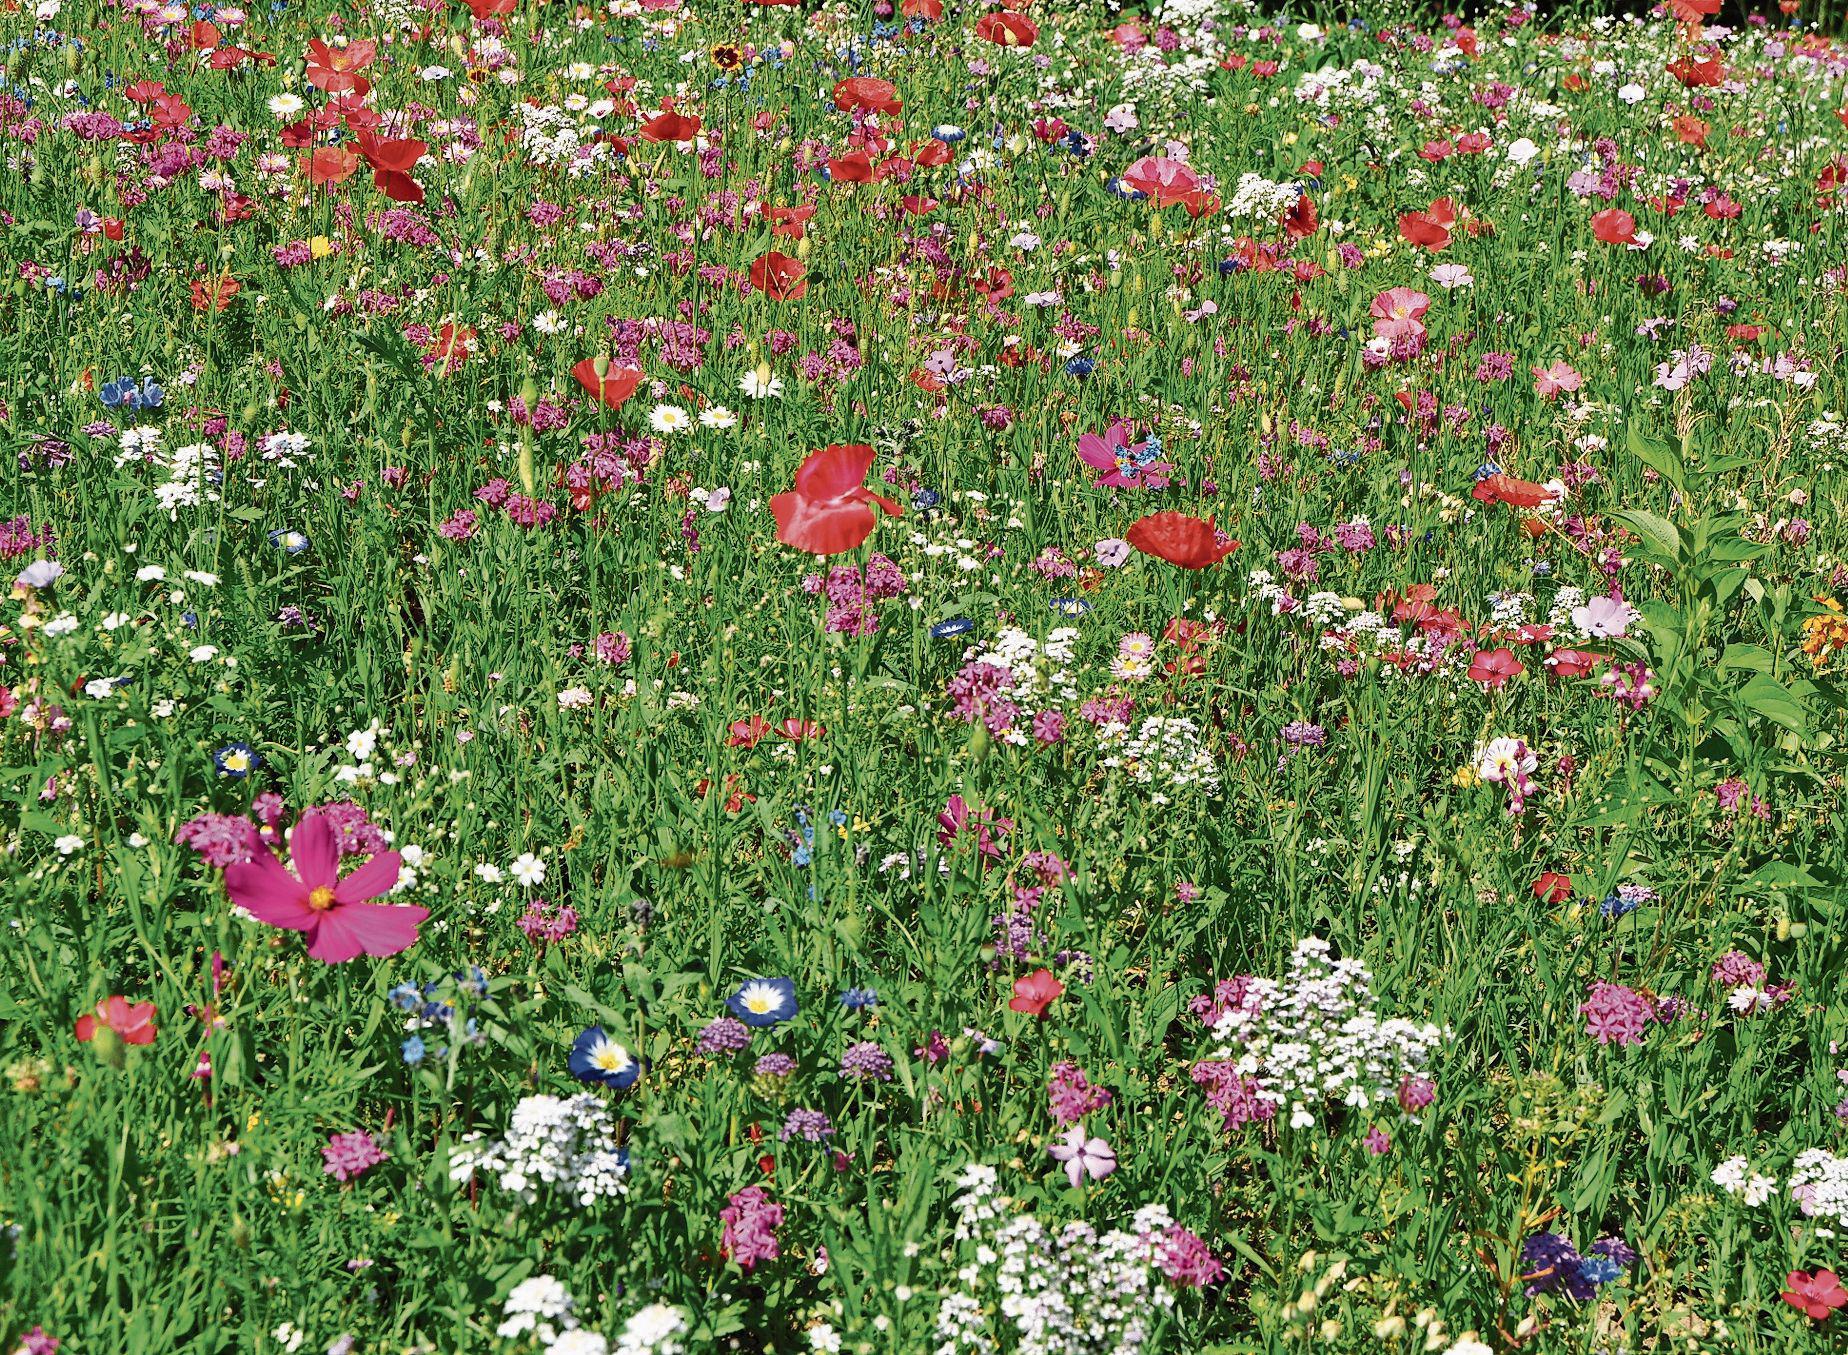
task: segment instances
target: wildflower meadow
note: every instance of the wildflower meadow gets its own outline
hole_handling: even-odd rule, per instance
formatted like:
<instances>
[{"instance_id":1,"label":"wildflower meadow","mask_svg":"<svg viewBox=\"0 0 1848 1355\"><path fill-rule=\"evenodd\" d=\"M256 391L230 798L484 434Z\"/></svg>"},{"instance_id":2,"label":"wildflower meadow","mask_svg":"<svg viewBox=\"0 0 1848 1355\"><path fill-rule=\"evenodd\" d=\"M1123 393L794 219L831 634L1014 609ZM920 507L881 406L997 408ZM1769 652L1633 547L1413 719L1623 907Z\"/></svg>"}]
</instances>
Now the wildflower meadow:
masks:
<instances>
[{"instance_id":1,"label":"wildflower meadow","mask_svg":"<svg viewBox=\"0 0 1848 1355\"><path fill-rule=\"evenodd\" d=\"M0 0L0 1349L10 1355L482 1355L1824 1352L1848 1342L1848 744L1848 43L1815 0L1608 7L1281 6L1264 0Z\"/></svg>"}]
</instances>

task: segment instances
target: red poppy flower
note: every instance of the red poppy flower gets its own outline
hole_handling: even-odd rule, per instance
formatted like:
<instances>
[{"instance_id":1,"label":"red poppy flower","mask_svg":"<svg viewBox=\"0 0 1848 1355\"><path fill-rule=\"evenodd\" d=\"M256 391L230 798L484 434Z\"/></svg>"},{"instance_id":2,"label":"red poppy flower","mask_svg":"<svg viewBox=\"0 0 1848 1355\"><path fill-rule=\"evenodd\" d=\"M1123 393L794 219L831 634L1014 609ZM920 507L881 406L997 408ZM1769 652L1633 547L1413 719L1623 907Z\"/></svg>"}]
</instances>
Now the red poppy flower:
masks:
<instances>
[{"instance_id":1,"label":"red poppy flower","mask_svg":"<svg viewBox=\"0 0 1848 1355\"><path fill-rule=\"evenodd\" d=\"M851 77L838 82L833 91L833 100L837 109L846 112L857 110L897 114L903 107L895 86L889 81L871 77Z\"/></svg>"},{"instance_id":2,"label":"red poppy flower","mask_svg":"<svg viewBox=\"0 0 1848 1355\"><path fill-rule=\"evenodd\" d=\"M756 260L750 265L749 278L751 286L775 301L799 300L807 293L808 285L804 278L806 269L802 261L772 250Z\"/></svg>"},{"instance_id":3,"label":"red poppy flower","mask_svg":"<svg viewBox=\"0 0 1848 1355\"><path fill-rule=\"evenodd\" d=\"M1452 229L1456 223L1456 208L1449 198L1436 199L1427 209L1400 215L1399 226L1402 237L1415 246L1434 252L1442 251L1450 243Z\"/></svg>"},{"instance_id":4,"label":"red poppy flower","mask_svg":"<svg viewBox=\"0 0 1848 1355\"><path fill-rule=\"evenodd\" d=\"M689 142L698 136L702 123L698 117L683 115L669 110L656 115L643 125L638 134L639 139L651 142Z\"/></svg>"},{"instance_id":5,"label":"red poppy flower","mask_svg":"<svg viewBox=\"0 0 1848 1355\"><path fill-rule=\"evenodd\" d=\"M1491 690L1498 690L1510 679L1523 673L1525 669L1509 648L1498 647L1492 650L1478 650L1474 655L1467 673L1468 679L1482 684Z\"/></svg>"},{"instance_id":6,"label":"red poppy flower","mask_svg":"<svg viewBox=\"0 0 1848 1355\"><path fill-rule=\"evenodd\" d=\"M817 722L790 717L783 720L775 728L775 732L781 737L791 742L801 742L822 737L825 733L825 728Z\"/></svg>"},{"instance_id":7,"label":"red poppy flower","mask_svg":"<svg viewBox=\"0 0 1848 1355\"><path fill-rule=\"evenodd\" d=\"M465 0L476 20L485 20L489 18L513 13L517 7L517 0Z\"/></svg>"},{"instance_id":8,"label":"red poppy flower","mask_svg":"<svg viewBox=\"0 0 1848 1355\"><path fill-rule=\"evenodd\" d=\"M459 369L473 352L478 335L474 327L462 326L449 322L442 325L426 350L426 356L434 361L438 374L446 376Z\"/></svg>"},{"instance_id":9,"label":"red poppy flower","mask_svg":"<svg viewBox=\"0 0 1848 1355\"><path fill-rule=\"evenodd\" d=\"M374 170L375 187L397 202L420 203L425 199L424 190L411 177L409 172L428 151L427 142L415 139L383 140L367 131L355 139L360 153Z\"/></svg>"},{"instance_id":10,"label":"red poppy flower","mask_svg":"<svg viewBox=\"0 0 1848 1355\"><path fill-rule=\"evenodd\" d=\"M1163 156L1145 156L1131 164L1122 174L1121 182L1152 199L1158 208L1165 208L1202 191L1202 184L1198 173L1183 161Z\"/></svg>"},{"instance_id":11,"label":"red poppy flower","mask_svg":"<svg viewBox=\"0 0 1848 1355\"><path fill-rule=\"evenodd\" d=\"M1506 504L1524 510L1531 510L1553 502L1557 492L1543 485L1497 472L1477 482L1471 492L1473 498L1481 502Z\"/></svg>"},{"instance_id":12,"label":"red poppy flower","mask_svg":"<svg viewBox=\"0 0 1848 1355\"><path fill-rule=\"evenodd\" d=\"M1594 236L1603 243L1628 245L1636 243L1634 218L1626 211L1613 208L1596 213L1591 220Z\"/></svg>"},{"instance_id":13,"label":"red poppy flower","mask_svg":"<svg viewBox=\"0 0 1848 1355\"><path fill-rule=\"evenodd\" d=\"M572 374L586 392L612 410L617 410L634 394L643 377L643 373L635 369L612 367L607 356L583 359L572 367Z\"/></svg>"},{"instance_id":14,"label":"red poppy flower","mask_svg":"<svg viewBox=\"0 0 1848 1355\"><path fill-rule=\"evenodd\" d=\"M371 40L354 40L341 47L332 47L320 39L313 39L308 44L306 77L309 83L329 94L351 93L362 96L370 90L370 82L358 73L371 65L376 53L376 43Z\"/></svg>"},{"instance_id":15,"label":"red poppy flower","mask_svg":"<svg viewBox=\"0 0 1848 1355\"><path fill-rule=\"evenodd\" d=\"M871 446L834 444L811 453L797 470L793 490L772 496L771 508L778 525L776 538L785 544L818 555L840 554L861 546L877 522L874 504L891 515L903 515L901 506L862 485L877 455Z\"/></svg>"},{"instance_id":16,"label":"red poppy flower","mask_svg":"<svg viewBox=\"0 0 1848 1355\"><path fill-rule=\"evenodd\" d=\"M941 19L943 12L942 0L903 0L901 11L906 18L922 18L933 21Z\"/></svg>"},{"instance_id":17,"label":"red poppy flower","mask_svg":"<svg viewBox=\"0 0 1848 1355\"><path fill-rule=\"evenodd\" d=\"M1782 1294L1783 1300L1817 1322L1825 1321L1835 1310L1848 1306L1848 1291L1843 1288L1835 1272L1828 1269L1820 1269L1811 1274L1793 1270L1787 1274L1787 1287Z\"/></svg>"},{"instance_id":18,"label":"red poppy flower","mask_svg":"<svg viewBox=\"0 0 1848 1355\"><path fill-rule=\"evenodd\" d=\"M163 82L141 80L128 85L124 91L125 96L137 104L149 104L165 93Z\"/></svg>"},{"instance_id":19,"label":"red poppy flower","mask_svg":"<svg viewBox=\"0 0 1848 1355\"><path fill-rule=\"evenodd\" d=\"M1038 35L1037 26L1024 15L1008 10L986 14L975 26L975 36L1000 46L1014 48L1027 48L1032 46Z\"/></svg>"},{"instance_id":20,"label":"red poppy flower","mask_svg":"<svg viewBox=\"0 0 1848 1355\"><path fill-rule=\"evenodd\" d=\"M760 716L753 715L745 719L732 722L730 726L727 741L728 746L750 748L755 746L771 729L769 722Z\"/></svg>"},{"instance_id":21,"label":"red poppy flower","mask_svg":"<svg viewBox=\"0 0 1848 1355\"><path fill-rule=\"evenodd\" d=\"M1317 211L1312 196L1305 191L1298 199L1295 205L1282 215L1282 224L1288 238L1300 240L1315 234L1319 224Z\"/></svg>"},{"instance_id":22,"label":"red poppy flower","mask_svg":"<svg viewBox=\"0 0 1848 1355\"><path fill-rule=\"evenodd\" d=\"M934 168L948 163L951 157L949 147L946 143L933 138L920 143L913 143L910 152L913 163L922 168Z\"/></svg>"},{"instance_id":23,"label":"red poppy flower","mask_svg":"<svg viewBox=\"0 0 1848 1355\"><path fill-rule=\"evenodd\" d=\"M95 1037L99 1024L114 1032L124 1043L144 1046L152 1043L157 1033L154 1023L157 1008L153 1002L132 1003L120 995L114 995L97 1004L93 1014L87 1013L75 1021L75 1035L81 1042L91 1042Z\"/></svg>"},{"instance_id":24,"label":"red poppy flower","mask_svg":"<svg viewBox=\"0 0 1848 1355\"><path fill-rule=\"evenodd\" d=\"M1192 570L1203 569L1218 562L1237 549L1240 543L1235 540L1221 540L1212 518L1201 519L1170 511L1146 515L1130 526L1125 539L1137 550L1183 568Z\"/></svg>"},{"instance_id":25,"label":"red poppy flower","mask_svg":"<svg viewBox=\"0 0 1848 1355\"><path fill-rule=\"evenodd\" d=\"M933 198L914 195L906 195L900 199L900 207L909 214L920 216L928 215L940 207L940 202Z\"/></svg>"},{"instance_id":26,"label":"red poppy flower","mask_svg":"<svg viewBox=\"0 0 1848 1355\"><path fill-rule=\"evenodd\" d=\"M1671 126L1680 142L1704 149L1710 129L1708 122L1691 115L1677 116L1672 122Z\"/></svg>"},{"instance_id":27,"label":"red poppy flower","mask_svg":"<svg viewBox=\"0 0 1848 1355\"><path fill-rule=\"evenodd\" d=\"M1726 78L1724 66L1718 57L1697 58L1692 56L1684 56L1668 64L1667 69L1685 88L1708 88L1720 86Z\"/></svg>"},{"instance_id":28,"label":"red poppy flower","mask_svg":"<svg viewBox=\"0 0 1848 1355\"><path fill-rule=\"evenodd\" d=\"M322 186L332 183L340 183L351 177L361 162L359 155L346 147L328 146L317 149L304 159L304 166L312 186Z\"/></svg>"},{"instance_id":29,"label":"red poppy flower","mask_svg":"<svg viewBox=\"0 0 1848 1355\"><path fill-rule=\"evenodd\" d=\"M221 36L219 29L210 22L200 21L193 24L189 31L189 41L193 50L202 51L210 51L218 46Z\"/></svg>"},{"instance_id":30,"label":"red poppy flower","mask_svg":"<svg viewBox=\"0 0 1848 1355\"><path fill-rule=\"evenodd\" d=\"M1572 890L1572 882L1568 875L1550 870L1542 873L1533 883L1532 890L1535 898L1546 904L1559 904L1570 898Z\"/></svg>"},{"instance_id":31,"label":"red poppy flower","mask_svg":"<svg viewBox=\"0 0 1848 1355\"><path fill-rule=\"evenodd\" d=\"M799 240L804 238L806 223L815 213L815 206L782 207L773 205L767 209L768 218L773 222L772 235Z\"/></svg>"},{"instance_id":32,"label":"red poppy flower","mask_svg":"<svg viewBox=\"0 0 1848 1355\"><path fill-rule=\"evenodd\" d=\"M870 156L865 150L855 150L841 157L827 161L830 181L840 183L872 183L876 177Z\"/></svg>"},{"instance_id":33,"label":"red poppy flower","mask_svg":"<svg viewBox=\"0 0 1848 1355\"><path fill-rule=\"evenodd\" d=\"M1008 1004L1010 1010L1037 1017L1043 1018L1047 1010L1065 991L1064 984L1046 969L1042 968L1016 979L1013 984L1013 995Z\"/></svg>"}]
</instances>

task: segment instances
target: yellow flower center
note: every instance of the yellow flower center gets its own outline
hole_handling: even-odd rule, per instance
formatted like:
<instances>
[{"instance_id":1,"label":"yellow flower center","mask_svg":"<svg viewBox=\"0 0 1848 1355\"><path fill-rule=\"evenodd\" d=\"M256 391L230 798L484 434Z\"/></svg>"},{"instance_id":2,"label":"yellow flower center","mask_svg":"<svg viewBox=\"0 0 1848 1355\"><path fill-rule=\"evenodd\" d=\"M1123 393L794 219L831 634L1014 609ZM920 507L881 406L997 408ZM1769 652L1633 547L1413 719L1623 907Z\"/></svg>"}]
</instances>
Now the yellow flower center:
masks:
<instances>
[{"instance_id":1,"label":"yellow flower center","mask_svg":"<svg viewBox=\"0 0 1848 1355\"><path fill-rule=\"evenodd\" d=\"M312 890L309 896L308 905L311 909L317 912L324 912L332 908L335 903L335 896L333 888L322 886Z\"/></svg>"}]
</instances>

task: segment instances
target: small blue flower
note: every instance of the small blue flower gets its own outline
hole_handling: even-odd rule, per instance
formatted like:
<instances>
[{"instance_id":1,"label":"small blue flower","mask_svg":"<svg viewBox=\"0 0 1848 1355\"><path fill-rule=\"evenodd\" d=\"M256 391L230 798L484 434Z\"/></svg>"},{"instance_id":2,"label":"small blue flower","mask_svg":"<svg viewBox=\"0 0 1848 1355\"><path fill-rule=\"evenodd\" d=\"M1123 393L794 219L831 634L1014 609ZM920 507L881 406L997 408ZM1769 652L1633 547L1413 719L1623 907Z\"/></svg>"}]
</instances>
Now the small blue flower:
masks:
<instances>
[{"instance_id":1,"label":"small blue flower","mask_svg":"<svg viewBox=\"0 0 1848 1355\"><path fill-rule=\"evenodd\" d=\"M1485 462L1474 472L1474 477L1478 482L1483 481L1495 475L1502 473L1502 468L1496 461L1490 460Z\"/></svg>"},{"instance_id":2,"label":"small blue flower","mask_svg":"<svg viewBox=\"0 0 1848 1355\"><path fill-rule=\"evenodd\" d=\"M1602 1285L1619 1278L1622 1273L1622 1267L1613 1259L1600 1255L1589 1255L1581 1258L1578 1263L1577 1272L1580 1279L1594 1285Z\"/></svg>"},{"instance_id":3,"label":"small blue flower","mask_svg":"<svg viewBox=\"0 0 1848 1355\"><path fill-rule=\"evenodd\" d=\"M758 978L746 982L726 1001L726 1005L735 1017L748 1026L761 1028L773 1026L794 1017L798 1010L793 981L787 978Z\"/></svg>"},{"instance_id":4,"label":"small blue flower","mask_svg":"<svg viewBox=\"0 0 1848 1355\"><path fill-rule=\"evenodd\" d=\"M1126 201L1136 202L1147 201L1148 194L1135 188L1120 178L1112 177L1105 185L1106 191L1117 197Z\"/></svg>"},{"instance_id":5,"label":"small blue flower","mask_svg":"<svg viewBox=\"0 0 1848 1355\"><path fill-rule=\"evenodd\" d=\"M1093 604L1087 600L1079 598L1057 598L1051 600L1049 605L1052 610L1063 616L1081 616L1092 610Z\"/></svg>"},{"instance_id":6,"label":"small blue flower","mask_svg":"<svg viewBox=\"0 0 1848 1355\"><path fill-rule=\"evenodd\" d=\"M309 549L311 540L303 533L290 529L276 529L267 534L272 545L292 555L299 554Z\"/></svg>"},{"instance_id":7,"label":"small blue flower","mask_svg":"<svg viewBox=\"0 0 1848 1355\"><path fill-rule=\"evenodd\" d=\"M572 1074L581 1081L622 1090L633 1084L639 1076L640 1064L623 1046L612 1041L600 1026L593 1026L582 1032L573 1043L568 1059L568 1067Z\"/></svg>"},{"instance_id":8,"label":"small blue flower","mask_svg":"<svg viewBox=\"0 0 1848 1355\"><path fill-rule=\"evenodd\" d=\"M410 1065L416 1065L422 1061L426 1053L426 1047L422 1038L416 1035L412 1035L401 1043L401 1055L404 1062Z\"/></svg>"},{"instance_id":9,"label":"small blue flower","mask_svg":"<svg viewBox=\"0 0 1848 1355\"><path fill-rule=\"evenodd\" d=\"M955 617L938 622L929 627L928 635L934 639L952 638L972 632L975 628L975 621L965 617Z\"/></svg>"},{"instance_id":10,"label":"small blue flower","mask_svg":"<svg viewBox=\"0 0 1848 1355\"><path fill-rule=\"evenodd\" d=\"M262 759L249 744L236 742L216 750L213 755L214 764L219 774L236 779L242 779L262 765Z\"/></svg>"},{"instance_id":11,"label":"small blue flower","mask_svg":"<svg viewBox=\"0 0 1848 1355\"><path fill-rule=\"evenodd\" d=\"M936 507L943 501L940 493L934 490L926 488L922 488L913 492L911 496L912 507L917 510L922 511Z\"/></svg>"},{"instance_id":12,"label":"small blue flower","mask_svg":"<svg viewBox=\"0 0 1848 1355\"><path fill-rule=\"evenodd\" d=\"M401 982L392 988L388 994L388 1000L400 1009L408 1012L416 1010L422 1001L421 991L415 983Z\"/></svg>"},{"instance_id":13,"label":"small blue flower","mask_svg":"<svg viewBox=\"0 0 1848 1355\"><path fill-rule=\"evenodd\" d=\"M932 129L931 136L937 140L952 145L963 140L966 134L963 129L951 124L940 124Z\"/></svg>"},{"instance_id":14,"label":"small blue flower","mask_svg":"<svg viewBox=\"0 0 1848 1355\"><path fill-rule=\"evenodd\" d=\"M841 994L840 1003L846 1009L856 1011L874 1007L878 1000L876 990L870 988L850 987Z\"/></svg>"},{"instance_id":15,"label":"small blue flower","mask_svg":"<svg viewBox=\"0 0 1848 1355\"><path fill-rule=\"evenodd\" d=\"M1082 378L1087 377L1096 369L1094 360L1081 356L1070 359L1065 365L1064 370L1067 374Z\"/></svg>"}]
</instances>

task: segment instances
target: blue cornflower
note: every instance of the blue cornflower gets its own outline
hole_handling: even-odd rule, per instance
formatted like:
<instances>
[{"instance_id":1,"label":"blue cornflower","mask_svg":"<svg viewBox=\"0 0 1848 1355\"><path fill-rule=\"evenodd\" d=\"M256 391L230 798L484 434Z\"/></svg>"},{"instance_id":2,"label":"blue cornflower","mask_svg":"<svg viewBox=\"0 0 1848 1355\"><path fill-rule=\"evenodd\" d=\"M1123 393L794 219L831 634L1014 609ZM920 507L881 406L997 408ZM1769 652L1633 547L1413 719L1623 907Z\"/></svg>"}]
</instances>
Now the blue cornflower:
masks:
<instances>
[{"instance_id":1,"label":"blue cornflower","mask_svg":"<svg viewBox=\"0 0 1848 1355\"><path fill-rule=\"evenodd\" d=\"M277 529L269 532L268 537L272 545L292 555L301 553L310 548L310 539L303 533L290 529Z\"/></svg>"},{"instance_id":2,"label":"blue cornflower","mask_svg":"<svg viewBox=\"0 0 1848 1355\"><path fill-rule=\"evenodd\" d=\"M951 638L969 633L975 629L974 620L964 617L954 617L935 623L929 628L928 635L934 639Z\"/></svg>"},{"instance_id":3,"label":"blue cornflower","mask_svg":"<svg viewBox=\"0 0 1848 1355\"><path fill-rule=\"evenodd\" d=\"M1092 359L1080 356L1070 359L1065 365L1064 370L1067 374L1082 378L1087 377L1095 370L1095 363Z\"/></svg>"},{"instance_id":4,"label":"blue cornflower","mask_svg":"<svg viewBox=\"0 0 1848 1355\"><path fill-rule=\"evenodd\" d=\"M1079 598L1055 598L1050 601L1049 605L1052 610L1063 616L1081 616L1092 610L1093 604L1087 600Z\"/></svg>"},{"instance_id":5,"label":"blue cornflower","mask_svg":"<svg viewBox=\"0 0 1848 1355\"><path fill-rule=\"evenodd\" d=\"M874 1007L878 1000L876 990L870 988L850 987L841 994L840 1003L846 1009L856 1011Z\"/></svg>"}]
</instances>

